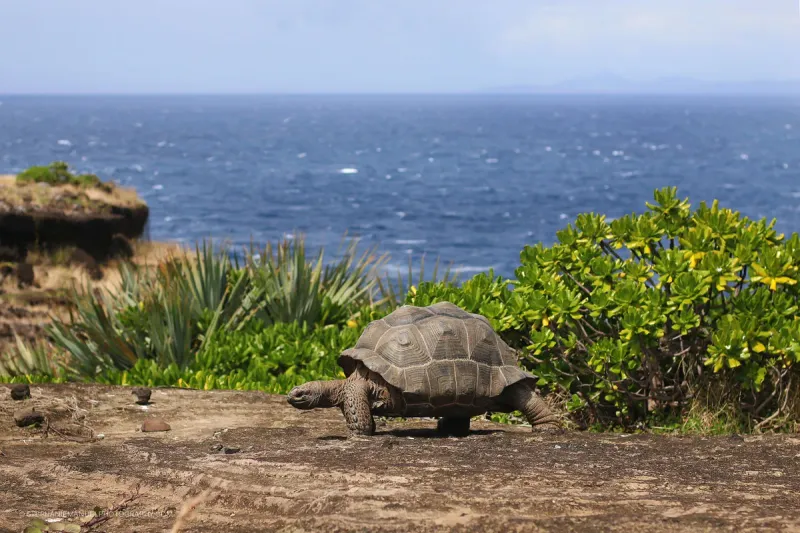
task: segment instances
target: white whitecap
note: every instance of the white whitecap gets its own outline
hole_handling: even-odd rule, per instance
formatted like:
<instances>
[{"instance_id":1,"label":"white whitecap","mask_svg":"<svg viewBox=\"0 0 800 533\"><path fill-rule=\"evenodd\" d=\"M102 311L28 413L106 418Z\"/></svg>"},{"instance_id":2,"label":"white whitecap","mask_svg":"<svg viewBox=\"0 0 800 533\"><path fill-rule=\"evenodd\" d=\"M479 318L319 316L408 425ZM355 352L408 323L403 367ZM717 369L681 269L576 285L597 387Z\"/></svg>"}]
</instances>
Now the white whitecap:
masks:
<instances>
[{"instance_id":1,"label":"white whitecap","mask_svg":"<svg viewBox=\"0 0 800 533\"><path fill-rule=\"evenodd\" d=\"M789 164L787 163L783 163L783 167L784 169L788 169L789 168Z\"/></svg>"},{"instance_id":2,"label":"white whitecap","mask_svg":"<svg viewBox=\"0 0 800 533\"><path fill-rule=\"evenodd\" d=\"M165 147L167 145L167 141L161 141L157 143L158 148L159 147Z\"/></svg>"},{"instance_id":3,"label":"white whitecap","mask_svg":"<svg viewBox=\"0 0 800 533\"><path fill-rule=\"evenodd\" d=\"M154 184L152 188L155 190L162 190L164 185L158 184L155 185Z\"/></svg>"},{"instance_id":4,"label":"white whitecap","mask_svg":"<svg viewBox=\"0 0 800 533\"><path fill-rule=\"evenodd\" d=\"M545 149L545 151L550 152L552 151L552 147L550 146L546 146Z\"/></svg>"},{"instance_id":5,"label":"white whitecap","mask_svg":"<svg viewBox=\"0 0 800 533\"><path fill-rule=\"evenodd\" d=\"M166 216L165 218L164 216L164 221L167 222L171 222L173 219L174 218L170 216Z\"/></svg>"},{"instance_id":6,"label":"white whitecap","mask_svg":"<svg viewBox=\"0 0 800 533\"><path fill-rule=\"evenodd\" d=\"M494 164L498 162L498 159L494 158L488 158L484 161L488 164Z\"/></svg>"},{"instance_id":7,"label":"white whitecap","mask_svg":"<svg viewBox=\"0 0 800 533\"><path fill-rule=\"evenodd\" d=\"M390 174L386 174L385 177L386 180L390 180L392 179L392 175Z\"/></svg>"},{"instance_id":8,"label":"white whitecap","mask_svg":"<svg viewBox=\"0 0 800 533\"><path fill-rule=\"evenodd\" d=\"M338 171L341 174L357 174L359 171L355 168L351 168L347 167L349 168L343 168Z\"/></svg>"},{"instance_id":9,"label":"white whitecap","mask_svg":"<svg viewBox=\"0 0 800 533\"><path fill-rule=\"evenodd\" d=\"M378 147L374 150L377 152L382 152L382 148L380 147Z\"/></svg>"},{"instance_id":10,"label":"white whitecap","mask_svg":"<svg viewBox=\"0 0 800 533\"><path fill-rule=\"evenodd\" d=\"M400 218L404 218L406 215L406 213L402 211L397 211L395 214Z\"/></svg>"},{"instance_id":11,"label":"white whitecap","mask_svg":"<svg viewBox=\"0 0 800 533\"><path fill-rule=\"evenodd\" d=\"M140 173L143 171L143 167L142 166L138 164L135 164L130 167L135 171Z\"/></svg>"},{"instance_id":12,"label":"white whitecap","mask_svg":"<svg viewBox=\"0 0 800 533\"><path fill-rule=\"evenodd\" d=\"M436 160L432 157L429 157L428 160L429 162L433 162Z\"/></svg>"},{"instance_id":13,"label":"white whitecap","mask_svg":"<svg viewBox=\"0 0 800 533\"><path fill-rule=\"evenodd\" d=\"M594 150L593 152L593 156L594 155L598 156L601 155L601 151L599 150Z\"/></svg>"},{"instance_id":14,"label":"white whitecap","mask_svg":"<svg viewBox=\"0 0 800 533\"><path fill-rule=\"evenodd\" d=\"M486 272L495 267L492 266L472 266L466 265L468 266L462 266L454 267L452 270L459 273L469 273Z\"/></svg>"},{"instance_id":15,"label":"white whitecap","mask_svg":"<svg viewBox=\"0 0 800 533\"><path fill-rule=\"evenodd\" d=\"M405 167L401 167L397 168L397 170L399 173L403 173L407 171L408 169Z\"/></svg>"},{"instance_id":16,"label":"white whitecap","mask_svg":"<svg viewBox=\"0 0 800 533\"><path fill-rule=\"evenodd\" d=\"M425 239L398 239L394 241L394 243L400 245L410 245L423 244L427 242Z\"/></svg>"},{"instance_id":17,"label":"white whitecap","mask_svg":"<svg viewBox=\"0 0 800 533\"><path fill-rule=\"evenodd\" d=\"M745 161L749 160L749 155L745 153L741 153L743 154L740 154L740 159Z\"/></svg>"},{"instance_id":18,"label":"white whitecap","mask_svg":"<svg viewBox=\"0 0 800 533\"><path fill-rule=\"evenodd\" d=\"M65 139L60 139L62 140L58 140L57 143L58 145L67 146L72 146L72 144L69 140Z\"/></svg>"},{"instance_id":19,"label":"white whitecap","mask_svg":"<svg viewBox=\"0 0 800 533\"><path fill-rule=\"evenodd\" d=\"M564 213L561 213L559 216L560 219L563 220L567 219L568 217L568 215Z\"/></svg>"},{"instance_id":20,"label":"white whitecap","mask_svg":"<svg viewBox=\"0 0 800 533\"><path fill-rule=\"evenodd\" d=\"M304 152L296 154L298 155L296 157L301 159L306 157L308 155Z\"/></svg>"},{"instance_id":21,"label":"white whitecap","mask_svg":"<svg viewBox=\"0 0 800 533\"><path fill-rule=\"evenodd\" d=\"M784 127L786 130L790 130L792 129L792 125L790 124L785 124Z\"/></svg>"}]
</instances>

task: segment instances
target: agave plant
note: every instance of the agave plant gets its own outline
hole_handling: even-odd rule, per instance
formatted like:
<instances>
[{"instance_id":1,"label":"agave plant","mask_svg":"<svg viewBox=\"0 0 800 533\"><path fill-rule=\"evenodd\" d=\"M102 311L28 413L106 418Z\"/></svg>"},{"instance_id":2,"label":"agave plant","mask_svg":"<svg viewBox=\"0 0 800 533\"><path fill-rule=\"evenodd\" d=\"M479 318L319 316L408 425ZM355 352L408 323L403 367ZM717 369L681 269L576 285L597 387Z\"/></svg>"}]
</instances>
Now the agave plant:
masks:
<instances>
[{"instance_id":1,"label":"agave plant","mask_svg":"<svg viewBox=\"0 0 800 533\"><path fill-rule=\"evenodd\" d=\"M357 255L357 240L351 240L340 259L328 264L324 263L324 249L320 248L315 259L308 260L304 235L293 239L283 239L275 247L270 242L257 254L252 247L247 256L247 265L252 281L254 291L249 294L248 301L255 298L259 300L257 315L267 324L283 322L294 322L311 325L341 323L345 321L353 310L368 303L378 280L377 273L386 260L386 255L376 257L373 250L367 250L361 256Z\"/></svg>"},{"instance_id":2,"label":"agave plant","mask_svg":"<svg viewBox=\"0 0 800 533\"><path fill-rule=\"evenodd\" d=\"M52 350L46 341L38 339L32 344L25 343L14 331L15 343L0 360L0 376L6 377L37 376L57 377L61 370L60 366L50 358Z\"/></svg>"},{"instance_id":3,"label":"agave plant","mask_svg":"<svg viewBox=\"0 0 800 533\"><path fill-rule=\"evenodd\" d=\"M210 242L204 242L202 248L197 247L193 253L174 254L158 265L155 271L143 270L124 264L119 267L120 281L117 287L105 290L86 288L81 291L73 289L72 297L75 307L68 322L54 319L49 331L56 345L71 354L74 369L81 375L92 376L111 368L130 369L140 359L153 359L166 366L173 363L184 369L191 363L195 355L203 350L208 340L220 326L232 328L253 314L242 311L243 304L254 306L254 300L245 300L246 279L240 276L231 284L232 265L225 246L215 251Z\"/></svg>"},{"instance_id":4,"label":"agave plant","mask_svg":"<svg viewBox=\"0 0 800 533\"><path fill-rule=\"evenodd\" d=\"M385 305L391 311L404 303L409 292L416 290L417 286L425 281L425 256L423 255L420 260L419 275L415 283L414 278L414 270L411 256L409 256L407 280L404 280L398 269L396 280L391 278L387 271L383 279L379 278L376 283L380 297L373 305ZM433 268L431 279L427 281L444 285L455 285L458 281L458 273L451 270L452 263L445 268L442 278L439 280L439 269L440 261L438 257Z\"/></svg>"}]
</instances>

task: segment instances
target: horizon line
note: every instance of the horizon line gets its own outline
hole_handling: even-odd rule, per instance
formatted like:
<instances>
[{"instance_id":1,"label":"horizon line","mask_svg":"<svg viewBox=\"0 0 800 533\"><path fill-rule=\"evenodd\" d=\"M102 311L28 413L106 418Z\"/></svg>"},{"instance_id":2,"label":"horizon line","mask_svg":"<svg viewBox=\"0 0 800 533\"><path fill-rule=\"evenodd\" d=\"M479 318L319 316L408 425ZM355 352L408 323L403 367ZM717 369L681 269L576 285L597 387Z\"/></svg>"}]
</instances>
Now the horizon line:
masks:
<instances>
[{"instance_id":1,"label":"horizon line","mask_svg":"<svg viewBox=\"0 0 800 533\"><path fill-rule=\"evenodd\" d=\"M773 90L744 90L740 89L720 90L707 89L677 90L553 90L517 89L509 88L507 89L470 90L427 91L262 91L229 91L207 92L181 91L125 92L121 91L75 92L42 91L24 92L0 92L0 98L9 97L80 97L95 96L146 97L169 96L210 96L214 97L229 96L269 96L273 97L324 96L800 96L800 90L789 90L777 88Z\"/></svg>"}]
</instances>

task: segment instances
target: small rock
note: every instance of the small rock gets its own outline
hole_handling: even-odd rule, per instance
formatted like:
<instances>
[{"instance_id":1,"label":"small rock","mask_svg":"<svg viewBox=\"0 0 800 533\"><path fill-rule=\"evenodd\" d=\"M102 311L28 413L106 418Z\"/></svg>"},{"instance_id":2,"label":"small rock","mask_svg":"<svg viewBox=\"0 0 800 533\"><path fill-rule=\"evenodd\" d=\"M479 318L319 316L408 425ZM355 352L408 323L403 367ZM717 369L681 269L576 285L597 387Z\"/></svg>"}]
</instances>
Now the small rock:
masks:
<instances>
[{"instance_id":1,"label":"small rock","mask_svg":"<svg viewBox=\"0 0 800 533\"><path fill-rule=\"evenodd\" d=\"M219 443L215 443L210 448L212 452L224 454L233 454L238 453L242 450L237 447L231 447L225 446Z\"/></svg>"},{"instance_id":2,"label":"small rock","mask_svg":"<svg viewBox=\"0 0 800 533\"><path fill-rule=\"evenodd\" d=\"M147 418L143 423L141 427L141 432L156 432L167 431L171 430L171 426L163 420L158 418Z\"/></svg>"},{"instance_id":3,"label":"small rock","mask_svg":"<svg viewBox=\"0 0 800 533\"><path fill-rule=\"evenodd\" d=\"M24 427L40 424L44 421L44 415L40 412L36 411L33 409L26 409L22 410L19 410L14 413L14 419L17 426Z\"/></svg>"},{"instance_id":4,"label":"small rock","mask_svg":"<svg viewBox=\"0 0 800 533\"><path fill-rule=\"evenodd\" d=\"M17 384L12 386L11 391L11 398L16 401L19 401L30 398L30 389L28 384Z\"/></svg>"},{"instance_id":5,"label":"small rock","mask_svg":"<svg viewBox=\"0 0 800 533\"><path fill-rule=\"evenodd\" d=\"M131 393L137 397L136 403L140 405L144 405L148 404L151 396L151 389L143 387L138 387L133 389Z\"/></svg>"}]
</instances>

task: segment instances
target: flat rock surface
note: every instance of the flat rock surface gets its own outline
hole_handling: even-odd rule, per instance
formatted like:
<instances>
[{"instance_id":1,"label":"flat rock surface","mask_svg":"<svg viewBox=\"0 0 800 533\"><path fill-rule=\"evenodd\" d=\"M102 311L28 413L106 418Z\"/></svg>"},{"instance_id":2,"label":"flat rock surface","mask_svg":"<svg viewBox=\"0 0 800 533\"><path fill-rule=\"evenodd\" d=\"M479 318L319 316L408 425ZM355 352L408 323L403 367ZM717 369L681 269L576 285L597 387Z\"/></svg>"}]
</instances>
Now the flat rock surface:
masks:
<instances>
[{"instance_id":1,"label":"flat rock surface","mask_svg":"<svg viewBox=\"0 0 800 533\"><path fill-rule=\"evenodd\" d=\"M0 531L20 531L34 515L45 519L83 516L96 506L109 509L132 494L138 484L138 497L100 528L109 531L170 531L184 503L209 489L179 530L183 532L312 532L377 531L383 532L630 531L800 531L800 435L680 437L569 432L562 435L538 435L529 429L475 421L467 438L438 438L433 420L393 421L379 427L375 437L347 439L340 412L332 409L303 412L290 408L282 397L253 392L153 389L150 406L136 406L130 388L89 385L33 385L29 405L49 414L47 428L16 428L12 414L20 406L0 384ZM171 432L141 433L142 421L153 416L169 421Z\"/></svg>"}]
</instances>

